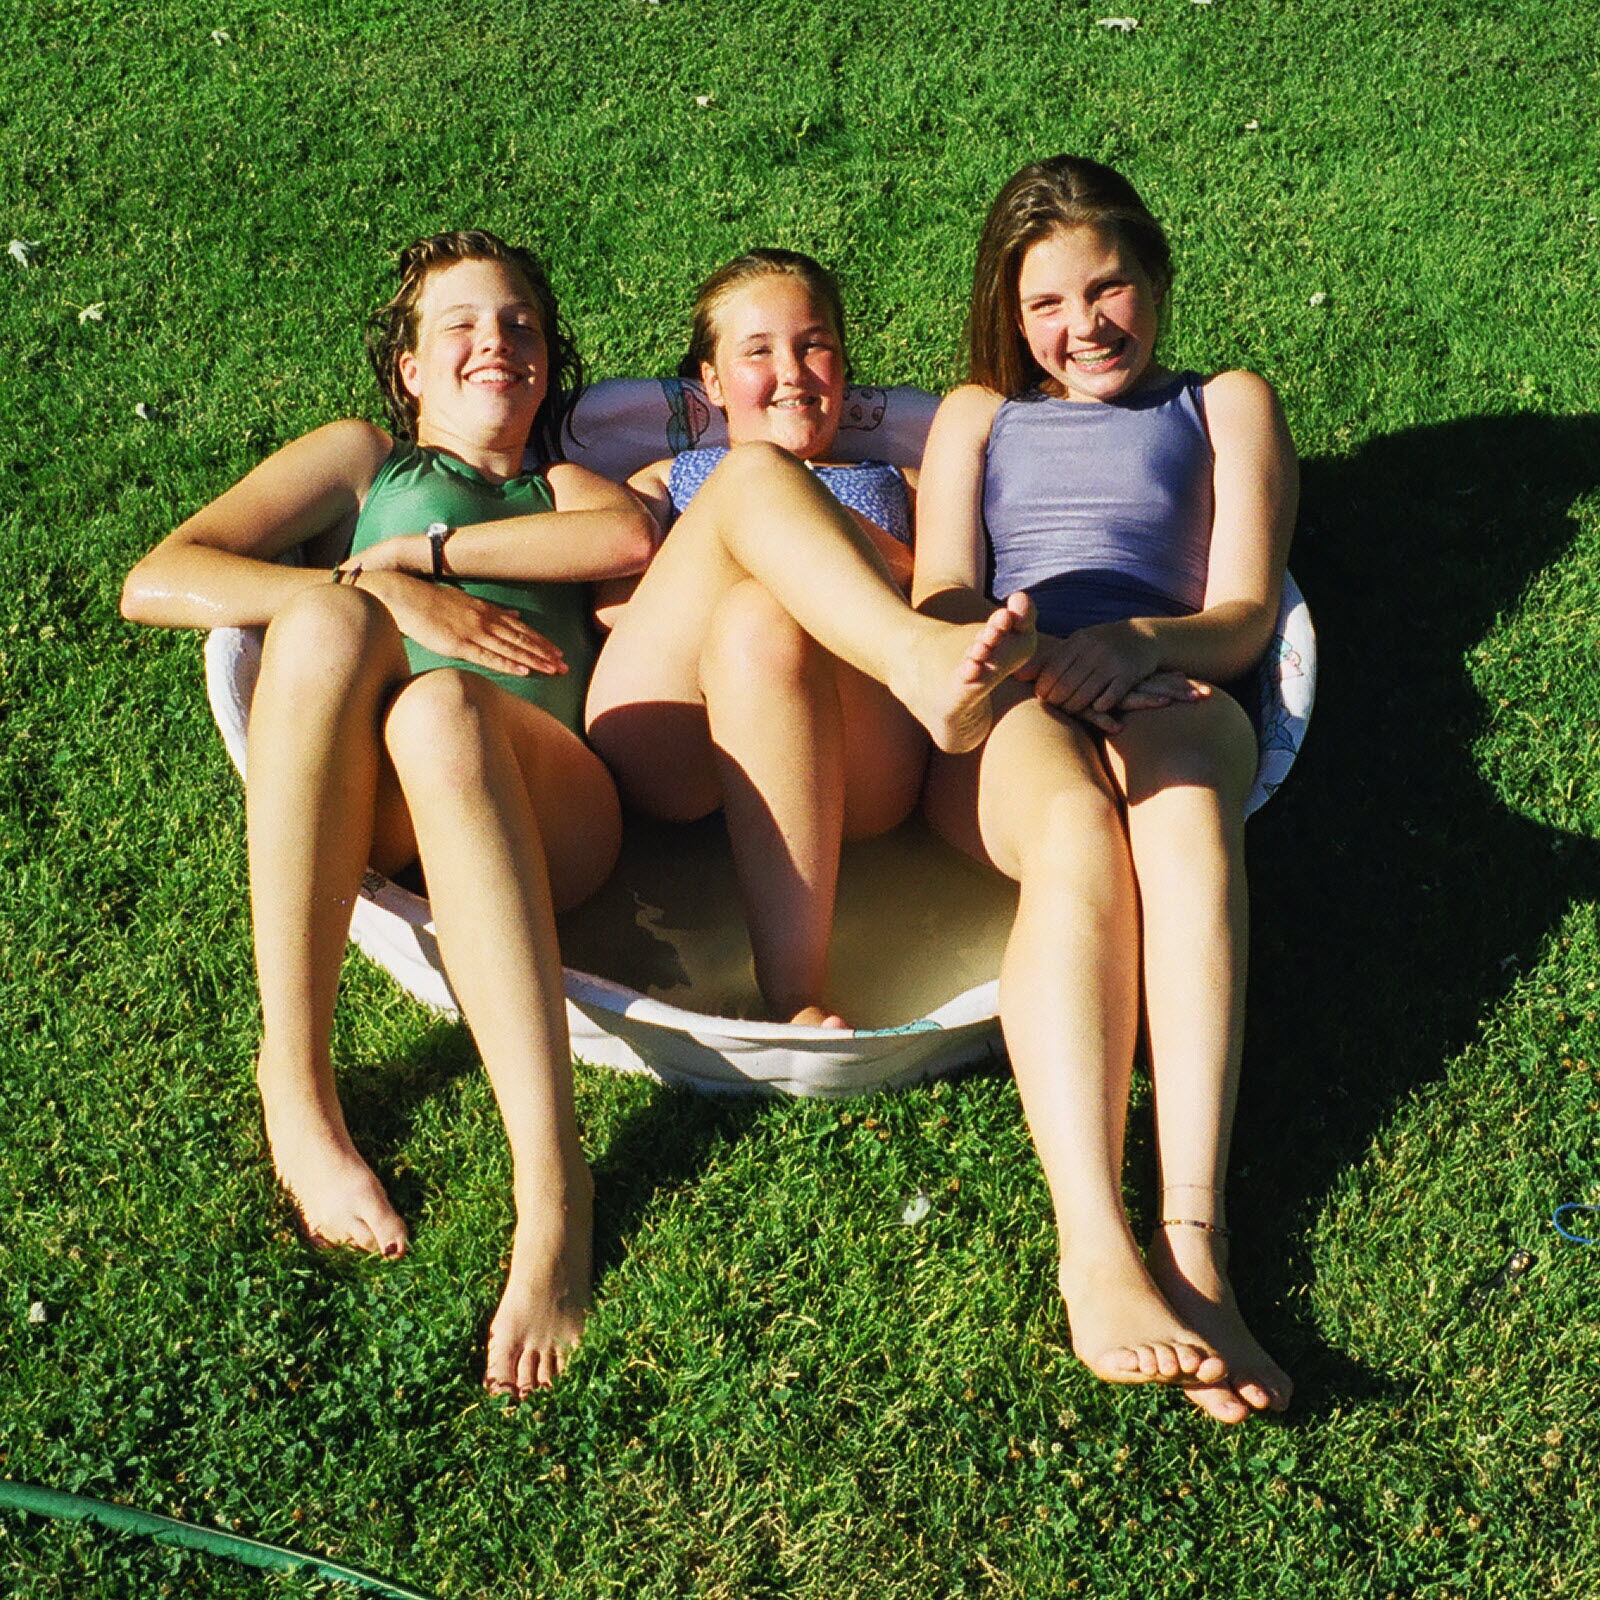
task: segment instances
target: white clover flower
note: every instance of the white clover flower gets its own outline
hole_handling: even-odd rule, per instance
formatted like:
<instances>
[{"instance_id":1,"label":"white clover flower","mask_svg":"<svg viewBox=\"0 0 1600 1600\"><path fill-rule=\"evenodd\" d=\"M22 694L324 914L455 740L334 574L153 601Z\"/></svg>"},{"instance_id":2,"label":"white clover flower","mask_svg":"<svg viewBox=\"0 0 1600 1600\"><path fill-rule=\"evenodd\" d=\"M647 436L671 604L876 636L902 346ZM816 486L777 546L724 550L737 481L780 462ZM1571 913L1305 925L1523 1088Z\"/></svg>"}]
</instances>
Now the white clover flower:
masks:
<instances>
[{"instance_id":1,"label":"white clover flower","mask_svg":"<svg viewBox=\"0 0 1600 1600\"><path fill-rule=\"evenodd\" d=\"M1311 294L1309 298L1309 305L1313 307L1319 307L1326 303L1328 299L1327 292L1319 290Z\"/></svg>"}]
</instances>

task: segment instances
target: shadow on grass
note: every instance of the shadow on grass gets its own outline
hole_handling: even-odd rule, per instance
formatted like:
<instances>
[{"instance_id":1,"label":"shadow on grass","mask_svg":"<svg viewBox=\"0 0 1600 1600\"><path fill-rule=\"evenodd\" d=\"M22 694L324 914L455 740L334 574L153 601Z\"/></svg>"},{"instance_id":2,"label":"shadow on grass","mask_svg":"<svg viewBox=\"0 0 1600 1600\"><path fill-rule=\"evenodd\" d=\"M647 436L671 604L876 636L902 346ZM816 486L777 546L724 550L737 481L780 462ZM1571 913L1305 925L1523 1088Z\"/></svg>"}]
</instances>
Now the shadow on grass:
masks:
<instances>
[{"instance_id":1,"label":"shadow on grass","mask_svg":"<svg viewBox=\"0 0 1600 1600\"><path fill-rule=\"evenodd\" d=\"M1404 1098L1463 1048L1575 902L1600 898L1600 846L1511 813L1473 765L1472 745L1488 724L1487 707L1468 676L1467 657L1572 538L1571 505L1600 482L1600 418L1476 417L1372 440L1353 459L1308 462L1293 566L1318 623L1320 674L1315 723L1300 764L1282 793L1250 826L1250 860L1254 930L1244 1089L1234 1142L1234 1216L1249 1255L1278 1282L1244 1280L1248 1296L1284 1300L1295 1267L1270 1237L1275 1221L1301 1228ZM1282 1354L1314 1407L1317 1383L1357 1382L1305 1324L1284 1331Z\"/></svg>"},{"instance_id":2,"label":"shadow on grass","mask_svg":"<svg viewBox=\"0 0 1600 1600\"><path fill-rule=\"evenodd\" d=\"M467 1026L455 1019L438 1015L400 1058L376 1065L340 1069L338 1090L353 1139L384 1185L393 1204L413 1229L422 1219L426 1201L425 1185L409 1167L397 1167L397 1156L410 1138L420 1105L445 1092L459 1080L483 1068Z\"/></svg>"},{"instance_id":3,"label":"shadow on grass","mask_svg":"<svg viewBox=\"0 0 1600 1600\"><path fill-rule=\"evenodd\" d=\"M627 1242L639 1228L644 1211L654 1199L696 1179L719 1143L739 1140L760 1116L762 1104L758 1099L708 1096L688 1089L655 1086L646 1102L619 1126L603 1152L591 1163L596 1187L594 1239L594 1272L597 1281L623 1259Z\"/></svg>"}]
</instances>

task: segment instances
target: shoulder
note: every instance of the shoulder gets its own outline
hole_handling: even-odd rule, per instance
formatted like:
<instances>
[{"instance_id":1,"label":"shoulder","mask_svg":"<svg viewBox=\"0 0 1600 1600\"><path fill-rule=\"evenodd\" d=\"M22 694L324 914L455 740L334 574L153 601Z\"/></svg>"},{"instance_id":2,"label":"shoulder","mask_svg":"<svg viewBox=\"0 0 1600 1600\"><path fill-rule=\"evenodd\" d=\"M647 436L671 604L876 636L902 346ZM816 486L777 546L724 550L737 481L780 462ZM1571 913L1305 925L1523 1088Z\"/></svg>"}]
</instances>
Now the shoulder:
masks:
<instances>
[{"instance_id":1,"label":"shoulder","mask_svg":"<svg viewBox=\"0 0 1600 1600\"><path fill-rule=\"evenodd\" d=\"M287 460L292 457L295 468L318 476L345 482L358 493L364 493L395 448L395 441L386 431L361 419L344 419L320 427L296 440L278 453Z\"/></svg>"},{"instance_id":2,"label":"shoulder","mask_svg":"<svg viewBox=\"0 0 1600 1600\"><path fill-rule=\"evenodd\" d=\"M572 462L555 462L542 473L558 510L602 508L626 502L630 499L626 488L590 469Z\"/></svg>"},{"instance_id":3,"label":"shoulder","mask_svg":"<svg viewBox=\"0 0 1600 1600\"><path fill-rule=\"evenodd\" d=\"M1281 417L1282 407L1275 390L1263 377L1246 370L1229 370L1201 380L1207 419L1211 426L1250 425Z\"/></svg>"},{"instance_id":4,"label":"shoulder","mask_svg":"<svg viewBox=\"0 0 1600 1600\"><path fill-rule=\"evenodd\" d=\"M998 392L977 384L966 384L950 392L941 403L935 421L948 432L987 433L1004 400Z\"/></svg>"},{"instance_id":5,"label":"shoulder","mask_svg":"<svg viewBox=\"0 0 1600 1600\"><path fill-rule=\"evenodd\" d=\"M998 393L979 385L968 384L954 390L943 399L930 431L924 466L946 460L972 460L981 464L987 449L991 428L1004 399Z\"/></svg>"},{"instance_id":6,"label":"shoulder","mask_svg":"<svg viewBox=\"0 0 1600 1600\"><path fill-rule=\"evenodd\" d=\"M1261 377L1245 370L1219 374L1204 383L1205 416L1219 481L1283 484L1291 498L1297 477L1296 452L1283 407L1273 387Z\"/></svg>"}]
</instances>

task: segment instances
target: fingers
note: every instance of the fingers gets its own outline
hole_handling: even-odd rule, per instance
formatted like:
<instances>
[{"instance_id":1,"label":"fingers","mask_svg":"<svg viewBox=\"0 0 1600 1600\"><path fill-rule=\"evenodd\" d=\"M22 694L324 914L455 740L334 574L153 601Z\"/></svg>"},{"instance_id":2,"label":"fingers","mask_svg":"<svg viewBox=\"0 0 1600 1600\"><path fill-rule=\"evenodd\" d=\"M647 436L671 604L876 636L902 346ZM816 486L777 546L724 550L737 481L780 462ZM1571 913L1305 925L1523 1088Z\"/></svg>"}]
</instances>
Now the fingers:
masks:
<instances>
[{"instance_id":1,"label":"fingers","mask_svg":"<svg viewBox=\"0 0 1600 1600\"><path fill-rule=\"evenodd\" d=\"M524 622L515 612L491 603L463 596L469 609L455 620L449 647L443 652L473 663L516 675L562 675L568 670L560 647Z\"/></svg>"},{"instance_id":2,"label":"fingers","mask_svg":"<svg viewBox=\"0 0 1600 1600\"><path fill-rule=\"evenodd\" d=\"M568 670L561 649L512 613L503 612L488 622L485 635L476 642L489 658L486 663L507 671L523 674L560 675Z\"/></svg>"},{"instance_id":3,"label":"fingers","mask_svg":"<svg viewBox=\"0 0 1600 1600\"><path fill-rule=\"evenodd\" d=\"M1213 691L1211 685L1191 678L1179 671L1164 670L1150 675L1134 686L1129 692L1129 696L1144 693L1160 697L1164 703L1197 701L1209 697Z\"/></svg>"}]
</instances>

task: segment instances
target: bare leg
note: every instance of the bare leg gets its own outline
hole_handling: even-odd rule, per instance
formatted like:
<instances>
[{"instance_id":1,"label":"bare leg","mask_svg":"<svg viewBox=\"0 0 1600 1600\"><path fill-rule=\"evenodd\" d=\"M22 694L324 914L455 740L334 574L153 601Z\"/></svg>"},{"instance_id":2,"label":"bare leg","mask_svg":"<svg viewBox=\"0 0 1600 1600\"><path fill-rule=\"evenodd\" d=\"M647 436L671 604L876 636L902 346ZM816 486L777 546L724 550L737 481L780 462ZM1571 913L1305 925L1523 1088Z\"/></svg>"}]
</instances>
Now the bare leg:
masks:
<instances>
[{"instance_id":1,"label":"bare leg","mask_svg":"<svg viewBox=\"0 0 1600 1600\"><path fill-rule=\"evenodd\" d=\"M746 581L731 591L715 614L702 657L701 678L719 773L719 784L760 986L772 1017L814 1025L845 1025L824 1002L841 839L874 836L901 821L915 804L925 759L926 738L906 711L884 689L827 654L758 583Z\"/></svg>"},{"instance_id":2,"label":"bare leg","mask_svg":"<svg viewBox=\"0 0 1600 1600\"><path fill-rule=\"evenodd\" d=\"M1021 886L1018 914L1002 966L1000 995L1003 1029L1028 1121L1049 1184L1061 1245L1059 1286L1068 1310L1075 1354L1098 1376L1110 1382L1220 1382L1227 1369L1209 1340L1171 1309L1150 1277L1126 1219L1121 1184L1127 1103L1138 1024L1138 935L1136 900L1120 810L1093 743L1082 730L1029 697L1003 714L983 752L974 794L973 760L935 762L928 795L929 817L955 844L988 859Z\"/></svg>"},{"instance_id":3,"label":"bare leg","mask_svg":"<svg viewBox=\"0 0 1600 1600\"><path fill-rule=\"evenodd\" d=\"M613 864L621 833L615 790L599 763L566 728L478 676L445 669L414 679L395 696L384 735L413 818L444 961L496 1095L512 1154L516 1224L508 1282L490 1328L485 1383L492 1391L524 1395L555 1380L582 1331L591 1295L592 1180L579 1148L552 889L563 903L574 903L598 886Z\"/></svg>"},{"instance_id":4,"label":"bare leg","mask_svg":"<svg viewBox=\"0 0 1600 1600\"><path fill-rule=\"evenodd\" d=\"M714 616L701 662L701 679L722 799L758 981L770 1016L816 1024L831 1020L823 1006L844 812L843 719L832 660L757 583L746 581L729 592Z\"/></svg>"},{"instance_id":5,"label":"bare leg","mask_svg":"<svg viewBox=\"0 0 1600 1600\"><path fill-rule=\"evenodd\" d=\"M989 697L1032 653L1035 635L1031 605L1021 596L994 612L987 623L954 625L918 615L908 607L877 553L846 512L799 462L774 445L742 444L719 466L674 528L625 610L596 670L589 701L591 730L602 739L602 719L629 705L695 700L699 651L711 613L733 586L752 576L828 651L892 690L944 749L973 749L990 725Z\"/></svg>"},{"instance_id":6,"label":"bare leg","mask_svg":"<svg viewBox=\"0 0 1600 1600\"><path fill-rule=\"evenodd\" d=\"M313 1240L399 1256L407 1246L406 1227L351 1140L336 1093L330 1050L334 1003L351 912L374 839L380 760L378 725L381 700L408 673L398 633L382 607L351 589L313 588L281 613L268 630L250 724L246 794L253 928L264 1025L257 1077L275 1168Z\"/></svg>"},{"instance_id":7,"label":"bare leg","mask_svg":"<svg viewBox=\"0 0 1600 1600\"><path fill-rule=\"evenodd\" d=\"M671 533L617 624L593 676L589 700L590 734L630 802L657 816L688 819L725 802L761 986L772 1015L807 1021L835 1021L822 1005L844 803L854 793L860 817L889 811L897 788L907 810L920 750L880 700L851 687L852 723L876 722L894 742L877 759L906 778L875 795L839 698L840 656L866 677L888 685L949 743L980 738L989 721L988 695L1032 651L1032 610L1023 599L980 622L953 626L912 612L855 523L792 456L768 446L742 446L718 469Z\"/></svg>"},{"instance_id":8,"label":"bare leg","mask_svg":"<svg viewBox=\"0 0 1600 1600\"><path fill-rule=\"evenodd\" d=\"M1224 1188L1242 1053L1248 921L1242 806L1257 763L1256 741L1243 712L1229 697L1217 694L1206 701L1130 715L1124 733L1108 743L1110 762L1129 796L1129 834L1142 900L1147 1017L1162 1193L1161 1217L1226 1227ZM1226 1239L1203 1228L1181 1225L1156 1229L1149 1256L1152 1273L1176 1312L1206 1337L1228 1362L1228 1381L1191 1387L1189 1398L1219 1421L1238 1422L1257 1410L1287 1406L1293 1384L1247 1330L1226 1273Z\"/></svg>"}]
</instances>

